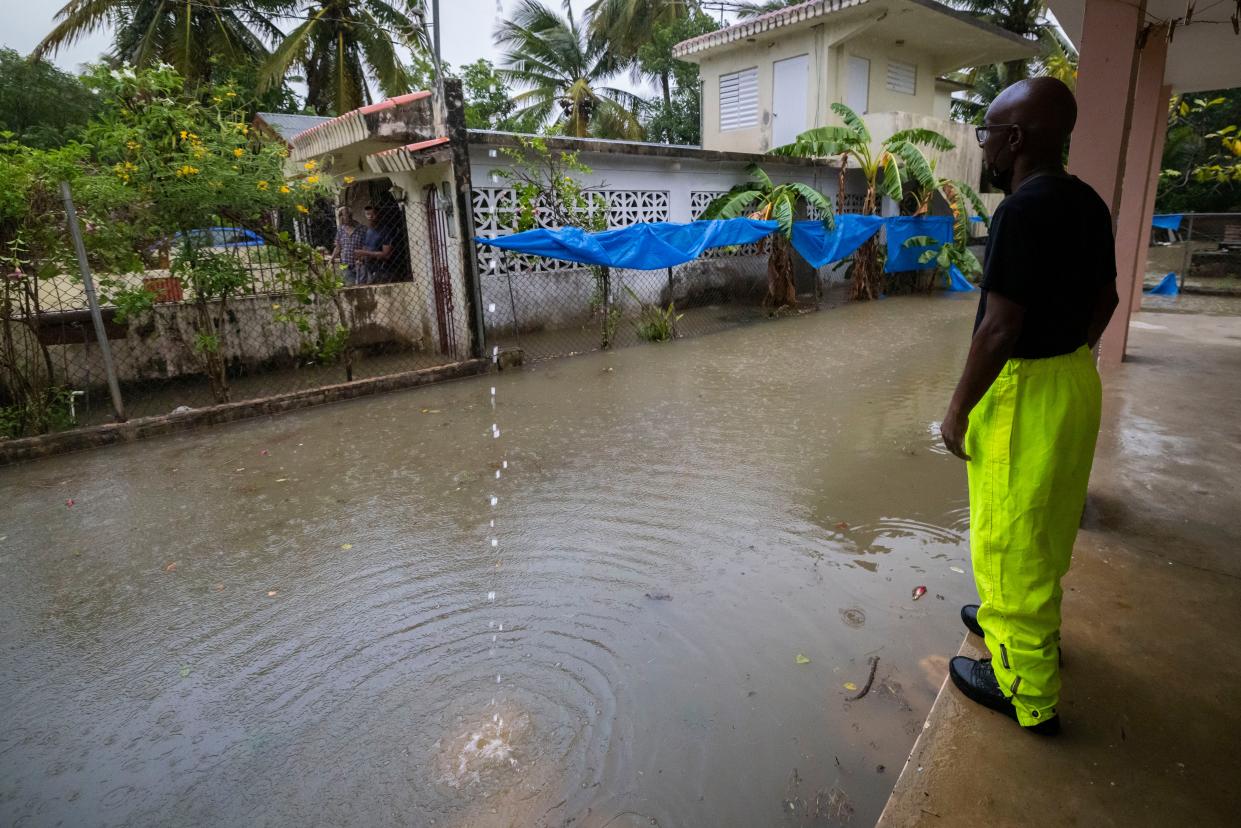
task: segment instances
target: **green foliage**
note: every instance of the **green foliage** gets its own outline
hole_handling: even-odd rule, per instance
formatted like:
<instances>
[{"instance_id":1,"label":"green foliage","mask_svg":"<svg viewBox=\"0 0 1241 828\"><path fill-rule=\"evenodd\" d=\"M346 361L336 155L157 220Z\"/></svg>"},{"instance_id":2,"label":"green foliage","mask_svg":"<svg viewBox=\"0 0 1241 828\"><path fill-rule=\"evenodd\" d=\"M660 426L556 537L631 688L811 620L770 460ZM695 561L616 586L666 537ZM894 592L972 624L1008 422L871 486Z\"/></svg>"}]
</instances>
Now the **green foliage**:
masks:
<instances>
[{"instance_id":1,"label":"green foliage","mask_svg":"<svg viewBox=\"0 0 1241 828\"><path fill-rule=\"evenodd\" d=\"M537 0L520 0L510 19L501 21L495 32L494 41L505 50L498 73L503 80L521 91L513 97L515 118L538 125L541 129L553 128L575 137L639 139L644 136L637 114L642 100L629 92L605 85L622 65L605 41L591 35L574 17L571 7L567 7L563 16Z\"/></svg>"},{"instance_id":2,"label":"green foliage","mask_svg":"<svg viewBox=\"0 0 1241 828\"><path fill-rule=\"evenodd\" d=\"M511 163L510 167L493 170L494 174L506 180L516 193L516 215L498 215L501 222L522 231L540 226L559 227L578 227L590 231L606 229L607 204L596 188L583 186L575 176L589 174L591 169L580 161L576 152L552 152L541 138L523 139L518 150L506 148L500 151Z\"/></svg>"},{"instance_id":3,"label":"green foliage","mask_svg":"<svg viewBox=\"0 0 1241 828\"><path fill-rule=\"evenodd\" d=\"M165 0L69 0L57 14L55 27L35 49L32 56L38 59L47 58L84 35L108 25L113 31L113 56L119 63L144 68L166 65L174 68L194 86L220 80L219 69L257 62L268 53L264 42L277 40L283 34L271 20L290 5L286 0L198 0L191 2L169 2Z\"/></svg>"},{"instance_id":4,"label":"green foliage","mask_svg":"<svg viewBox=\"0 0 1241 828\"><path fill-rule=\"evenodd\" d=\"M38 400L27 399L7 405L0 406L0 439L11 439L71 428L77 424L73 414L71 390L63 388L52 388L41 394Z\"/></svg>"},{"instance_id":5,"label":"green foliage","mask_svg":"<svg viewBox=\"0 0 1241 828\"><path fill-rule=\"evenodd\" d=\"M625 290L640 307L640 316L634 324L637 335L642 340L652 342L666 342L676 337L676 323L685 315L676 313L675 304L671 302L665 309L655 304L643 302L631 288L625 285Z\"/></svg>"},{"instance_id":6,"label":"green foliage","mask_svg":"<svg viewBox=\"0 0 1241 828\"><path fill-rule=\"evenodd\" d=\"M648 140L671 144L696 145L701 143L701 103L698 65L673 58L672 50L677 43L718 29L718 24L709 16L698 10L667 24L655 24L647 40L637 49L636 66L641 75L657 80L662 92L660 97L642 104L643 121Z\"/></svg>"},{"instance_id":7,"label":"green foliage","mask_svg":"<svg viewBox=\"0 0 1241 828\"><path fill-rule=\"evenodd\" d=\"M237 256L230 253L219 253L204 249L197 249L187 241L184 246L179 248L172 261L171 275L179 279L191 289L196 301L224 300L240 292L249 284L250 274Z\"/></svg>"},{"instance_id":8,"label":"green foliage","mask_svg":"<svg viewBox=\"0 0 1241 828\"><path fill-rule=\"evenodd\" d=\"M1162 169L1155 209L1164 212L1224 212L1241 210L1241 88L1174 98L1170 103L1168 131L1161 162Z\"/></svg>"},{"instance_id":9,"label":"green foliage","mask_svg":"<svg viewBox=\"0 0 1241 828\"><path fill-rule=\"evenodd\" d=\"M78 78L60 70L50 63L29 61L12 49L4 48L0 50L0 132L11 132L15 140L28 146L47 149L57 147L79 137L86 122L99 106L97 100Z\"/></svg>"},{"instance_id":10,"label":"green foliage","mask_svg":"<svg viewBox=\"0 0 1241 828\"><path fill-rule=\"evenodd\" d=\"M750 215L759 219L777 221L781 235L788 239L792 238L792 223L798 204L804 202L816 208L823 217L824 224L830 229L834 226L834 213L830 201L816 190L800 182L776 185L759 165L750 165L747 171L751 178L750 182L736 186L727 193L715 199L702 214L703 219L724 219Z\"/></svg>"},{"instance_id":11,"label":"green foliage","mask_svg":"<svg viewBox=\"0 0 1241 828\"><path fill-rule=\"evenodd\" d=\"M479 59L462 67L461 74L465 96L465 118L467 127L473 129L504 129L514 108L507 85L491 63L485 59Z\"/></svg>"}]
</instances>

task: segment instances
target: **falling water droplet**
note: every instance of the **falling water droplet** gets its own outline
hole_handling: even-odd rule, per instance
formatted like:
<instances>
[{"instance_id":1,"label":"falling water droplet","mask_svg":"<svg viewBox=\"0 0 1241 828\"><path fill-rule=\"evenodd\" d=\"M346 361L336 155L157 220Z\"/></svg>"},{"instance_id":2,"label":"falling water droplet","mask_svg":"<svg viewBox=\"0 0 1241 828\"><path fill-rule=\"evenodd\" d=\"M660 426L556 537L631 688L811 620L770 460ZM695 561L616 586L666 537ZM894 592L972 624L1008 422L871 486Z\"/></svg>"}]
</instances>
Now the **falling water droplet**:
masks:
<instances>
[{"instance_id":1,"label":"falling water droplet","mask_svg":"<svg viewBox=\"0 0 1241 828\"><path fill-rule=\"evenodd\" d=\"M496 679L496 683L499 684L501 683L501 676L498 674L497 673Z\"/></svg>"},{"instance_id":2,"label":"falling water droplet","mask_svg":"<svg viewBox=\"0 0 1241 828\"><path fill-rule=\"evenodd\" d=\"M498 630L502 632L503 630L503 624L499 624L498 626Z\"/></svg>"},{"instance_id":3,"label":"falling water droplet","mask_svg":"<svg viewBox=\"0 0 1241 828\"><path fill-rule=\"evenodd\" d=\"M493 432L493 438L495 439L499 439L501 435L501 433L498 429Z\"/></svg>"},{"instance_id":4,"label":"falling water droplet","mask_svg":"<svg viewBox=\"0 0 1241 828\"><path fill-rule=\"evenodd\" d=\"M493 538L491 541L491 545L494 549L494 547L498 547L498 539Z\"/></svg>"},{"instance_id":5,"label":"falling water droplet","mask_svg":"<svg viewBox=\"0 0 1241 828\"><path fill-rule=\"evenodd\" d=\"M493 528L494 528L495 524L495 522L493 518L491 521L490 519L490 527Z\"/></svg>"},{"instance_id":6,"label":"falling water droplet","mask_svg":"<svg viewBox=\"0 0 1241 828\"><path fill-rule=\"evenodd\" d=\"M493 397L496 395L496 391L495 387L491 387L490 389L490 393Z\"/></svg>"},{"instance_id":7,"label":"falling water droplet","mask_svg":"<svg viewBox=\"0 0 1241 828\"><path fill-rule=\"evenodd\" d=\"M495 475L496 479L500 479L501 475L501 474L500 470L496 470L496 471Z\"/></svg>"},{"instance_id":8,"label":"falling water droplet","mask_svg":"<svg viewBox=\"0 0 1241 828\"><path fill-rule=\"evenodd\" d=\"M506 460L505 460L503 461L502 462L502 466L504 469L508 469L508 464Z\"/></svg>"},{"instance_id":9,"label":"falling water droplet","mask_svg":"<svg viewBox=\"0 0 1241 828\"><path fill-rule=\"evenodd\" d=\"M487 596L488 601L494 601L496 597L496 592L494 591L490 591Z\"/></svg>"},{"instance_id":10,"label":"falling water droplet","mask_svg":"<svg viewBox=\"0 0 1241 828\"><path fill-rule=\"evenodd\" d=\"M490 501L490 505L494 507L498 504L498 497L494 496L491 496Z\"/></svg>"}]
</instances>

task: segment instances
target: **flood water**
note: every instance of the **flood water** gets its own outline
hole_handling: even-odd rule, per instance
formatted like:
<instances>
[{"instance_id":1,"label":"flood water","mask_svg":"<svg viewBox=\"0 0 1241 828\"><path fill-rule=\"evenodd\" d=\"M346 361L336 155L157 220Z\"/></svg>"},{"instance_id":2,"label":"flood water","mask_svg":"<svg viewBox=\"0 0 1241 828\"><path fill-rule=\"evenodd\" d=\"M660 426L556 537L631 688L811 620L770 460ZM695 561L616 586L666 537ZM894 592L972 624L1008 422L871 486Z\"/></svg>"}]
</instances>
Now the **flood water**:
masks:
<instances>
[{"instance_id":1,"label":"flood water","mask_svg":"<svg viewBox=\"0 0 1241 828\"><path fill-rule=\"evenodd\" d=\"M542 363L517 371L0 470L0 823L26 825L732 826L873 824L963 636L956 610L974 595L968 567L964 468L941 449L934 431L964 357L975 301L967 297L893 298L691 339ZM879 657L870 693L850 702L866 683L871 657Z\"/></svg>"}]
</instances>

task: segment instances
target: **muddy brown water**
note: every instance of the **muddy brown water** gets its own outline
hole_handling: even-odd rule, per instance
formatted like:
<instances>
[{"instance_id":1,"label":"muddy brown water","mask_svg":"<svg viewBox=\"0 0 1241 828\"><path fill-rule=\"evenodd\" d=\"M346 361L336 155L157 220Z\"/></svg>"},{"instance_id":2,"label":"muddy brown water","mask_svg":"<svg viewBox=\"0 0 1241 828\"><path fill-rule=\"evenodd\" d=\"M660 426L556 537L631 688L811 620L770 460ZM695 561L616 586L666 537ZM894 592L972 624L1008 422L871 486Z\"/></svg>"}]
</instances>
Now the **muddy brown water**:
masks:
<instances>
[{"instance_id":1,"label":"muddy brown water","mask_svg":"<svg viewBox=\"0 0 1241 828\"><path fill-rule=\"evenodd\" d=\"M964 472L933 433L964 355L975 302L969 297L897 298L685 340L538 364L523 370L12 468L0 472L0 698L0 822L24 825L98 825L731 826L871 824L878 815L962 636L956 608L970 597ZM856 702L871 656L880 658L872 691Z\"/></svg>"}]
</instances>

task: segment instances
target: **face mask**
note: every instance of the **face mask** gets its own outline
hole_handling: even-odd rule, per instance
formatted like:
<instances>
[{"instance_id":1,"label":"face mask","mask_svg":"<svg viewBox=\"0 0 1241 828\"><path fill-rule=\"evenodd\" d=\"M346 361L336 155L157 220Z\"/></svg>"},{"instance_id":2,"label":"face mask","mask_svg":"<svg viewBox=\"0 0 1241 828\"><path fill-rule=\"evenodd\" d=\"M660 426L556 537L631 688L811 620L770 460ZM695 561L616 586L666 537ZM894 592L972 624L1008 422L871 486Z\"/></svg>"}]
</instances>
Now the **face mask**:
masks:
<instances>
[{"instance_id":1,"label":"face mask","mask_svg":"<svg viewBox=\"0 0 1241 828\"><path fill-rule=\"evenodd\" d=\"M992 185L1006 194L1011 194L1013 177L1013 171L1011 167L1006 170L1001 170L994 164L984 161L986 177Z\"/></svg>"}]
</instances>

